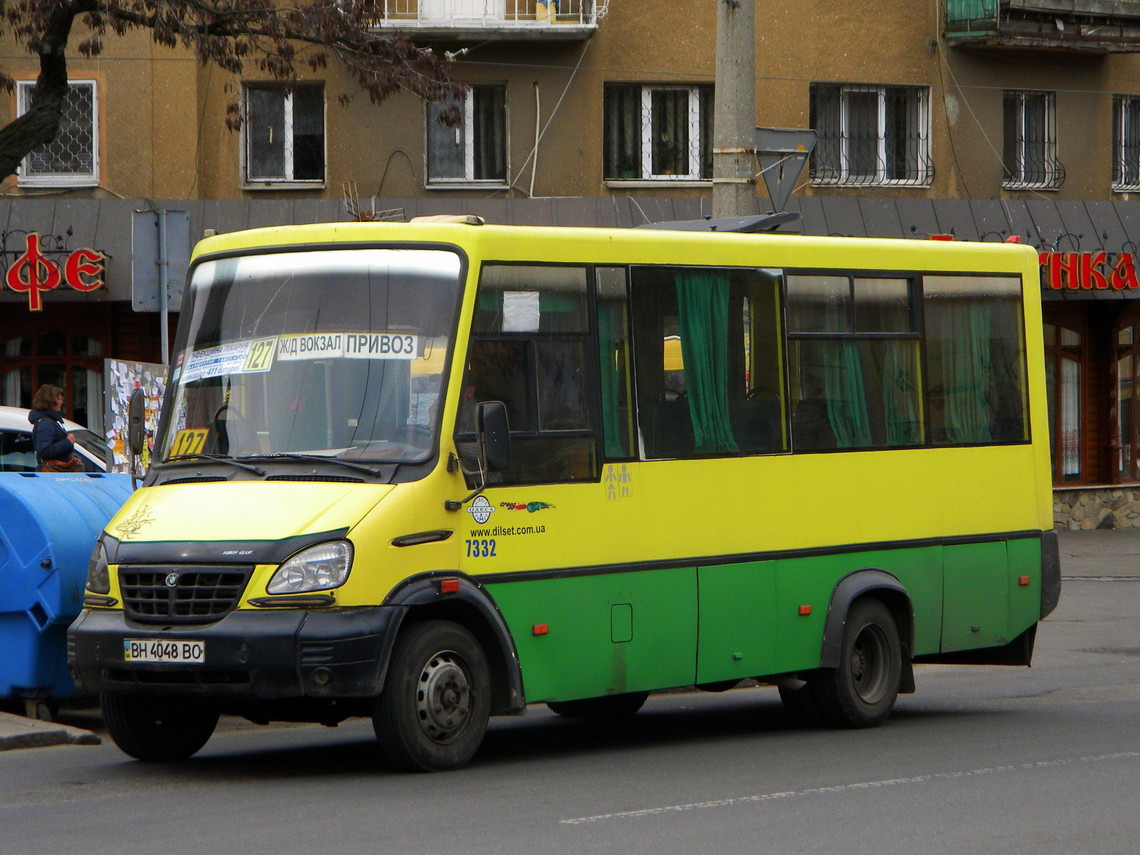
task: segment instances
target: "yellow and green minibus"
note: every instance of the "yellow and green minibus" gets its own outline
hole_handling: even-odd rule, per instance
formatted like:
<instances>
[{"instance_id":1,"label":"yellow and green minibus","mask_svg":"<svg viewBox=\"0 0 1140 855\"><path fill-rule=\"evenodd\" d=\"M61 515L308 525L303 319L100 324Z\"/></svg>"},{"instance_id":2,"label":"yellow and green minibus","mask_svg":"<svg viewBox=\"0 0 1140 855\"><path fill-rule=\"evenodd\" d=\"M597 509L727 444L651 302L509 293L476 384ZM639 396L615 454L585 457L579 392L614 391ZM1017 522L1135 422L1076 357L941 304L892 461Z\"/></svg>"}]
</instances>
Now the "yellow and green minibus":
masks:
<instances>
[{"instance_id":1,"label":"yellow and green minibus","mask_svg":"<svg viewBox=\"0 0 1140 855\"><path fill-rule=\"evenodd\" d=\"M1060 587L1057 541L1052 531L1049 450L1036 253L1012 244L853 239L704 231L490 226L468 217L443 222L347 223L260 229L206 237L196 248L184 297L155 452L142 485L105 528L92 555L82 613L70 629L70 663L79 685L99 694L111 737L128 755L149 760L185 759L207 743L220 714L330 724L370 715L383 751L399 767L436 771L463 766L479 748L490 715L520 714L537 702L570 717L634 715L650 692L677 687L723 690L748 679L775 686L791 714L842 728L880 725L913 682L915 662L1030 664L1037 623L1056 606Z\"/></svg>"}]
</instances>

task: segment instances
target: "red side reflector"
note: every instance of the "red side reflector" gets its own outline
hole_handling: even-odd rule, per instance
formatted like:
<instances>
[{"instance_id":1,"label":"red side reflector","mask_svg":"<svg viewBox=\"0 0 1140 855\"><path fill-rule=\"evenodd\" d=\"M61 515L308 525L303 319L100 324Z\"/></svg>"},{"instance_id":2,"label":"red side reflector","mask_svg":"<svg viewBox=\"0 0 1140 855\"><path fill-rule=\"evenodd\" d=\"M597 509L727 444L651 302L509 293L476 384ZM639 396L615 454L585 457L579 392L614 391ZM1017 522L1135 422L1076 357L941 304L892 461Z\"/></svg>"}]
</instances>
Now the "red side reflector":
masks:
<instances>
[{"instance_id":1,"label":"red side reflector","mask_svg":"<svg viewBox=\"0 0 1140 855\"><path fill-rule=\"evenodd\" d=\"M444 579L439 582L439 591L444 594L455 593L459 591L460 587L460 581L457 579Z\"/></svg>"},{"instance_id":2,"label":"red side reflector","mask_svg":"<svg viewBox=\"0 0 1140 855\"><path fill-rule=\"evenodd\" d=\"M952 241L956 238L951 234L928 234L927 236L929 240L948 241Z\"/></svg>"},{"instance_id":3,"label":"red side reflector","mask_svg":"<svg viewBox=\"0 0 1140 855\"><path fill-rule=\"evenodd\" d=\"M544 635L549 633L549 625L544 623L542 624L534 624L532 631L535 636Z\"/></svg>"},{"instance_id":4,"label":"red side reflector","mask_svg":"<svg viewBox=\"0 0 1140 855\"><path fill-rule=\"evenodd\" d=\"M1015 235L1010 235L1005 238L1005 243L1021 243L1022 238L1018 235L1014 234Z\"/></svg>"},{"instance_id":5,"label":"red side reflector","mask_svg":"<svg viewBox=\"0 0 1140 855\"><path fill-rule=\"evenodd\" d=\"M812 606L809 604L799 606L798 612L800 616L809 616L812 612Z\"/></svg>"},{"instance_id":6,"label":"red side reflector","mask_svg":"<svg viewBox=\"0 0 1140 855\"><path fill-rule=\"evenodd\" d=\"M1024 586L1028 586L1030 583L1030 577L1025 575L1019 577L1019 585Z\"/></svg>"}]
</instances>

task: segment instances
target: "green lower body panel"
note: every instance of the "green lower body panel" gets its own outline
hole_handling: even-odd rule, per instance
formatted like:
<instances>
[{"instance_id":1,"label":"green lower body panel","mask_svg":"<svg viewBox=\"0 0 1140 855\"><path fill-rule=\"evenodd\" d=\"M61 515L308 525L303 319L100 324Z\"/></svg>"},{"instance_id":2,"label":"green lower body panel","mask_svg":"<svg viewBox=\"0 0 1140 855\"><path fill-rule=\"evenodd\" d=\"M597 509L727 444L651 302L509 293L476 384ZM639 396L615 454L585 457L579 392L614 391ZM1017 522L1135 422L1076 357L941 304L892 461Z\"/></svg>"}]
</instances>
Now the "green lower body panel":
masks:
<instances>
[{"instance_id":1,"label":"green lower body panel","mask_svg":"<svg viewBox=\"0 0 1140 855\"><path fill-rule=\"evenodd\" d=\"M1004 645L1040 619L1040 541L1025 536L977 543L934 544L782 555L741 563L696 563L691 567L556 573L547 578L530 572L516 581L504 574L484 582L514 634L527 701L565 700L794 673L818 667L828 612L837 584L848 575L872 568L893 575L907 592L913 615L913 630L902 639L914 656Z\"/></svg>"}]
</instances>

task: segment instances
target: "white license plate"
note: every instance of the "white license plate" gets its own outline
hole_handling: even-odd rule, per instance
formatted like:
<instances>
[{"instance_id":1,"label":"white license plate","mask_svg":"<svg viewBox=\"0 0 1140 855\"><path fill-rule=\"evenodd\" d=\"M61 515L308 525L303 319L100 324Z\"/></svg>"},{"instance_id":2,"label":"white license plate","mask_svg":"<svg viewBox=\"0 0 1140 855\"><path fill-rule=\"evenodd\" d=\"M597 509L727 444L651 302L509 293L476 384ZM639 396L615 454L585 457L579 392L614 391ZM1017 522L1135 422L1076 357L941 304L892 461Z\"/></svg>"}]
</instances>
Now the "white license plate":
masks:
<instances>
[{"instance_id":1,"label":"white license plate","mask_svg":"<svg viewBox=\"0 0 1140 855\"><path fill-rule=\"evenodd\" d=\"M196 640L133 639L124 639L124 660L128 662L172 663L205 663L205 642Z\"/></svg>"}]
</instances>

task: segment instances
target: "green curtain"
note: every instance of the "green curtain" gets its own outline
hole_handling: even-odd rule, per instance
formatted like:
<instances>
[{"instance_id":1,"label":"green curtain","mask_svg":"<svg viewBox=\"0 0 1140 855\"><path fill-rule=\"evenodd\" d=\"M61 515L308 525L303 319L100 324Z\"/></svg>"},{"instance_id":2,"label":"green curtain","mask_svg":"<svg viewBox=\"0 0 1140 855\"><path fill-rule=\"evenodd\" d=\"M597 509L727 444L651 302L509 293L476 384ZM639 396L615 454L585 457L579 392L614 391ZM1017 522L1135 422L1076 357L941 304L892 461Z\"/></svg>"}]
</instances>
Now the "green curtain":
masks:
<instances>
[{"instance_id":1,"label":"green curtain","mask_svg":"<svg viewBox=\"0 0 1140 855\"><path fill-rule=\"evenodd\" d=\"M626 434L622 429L620 414L620 394L624 379L618 352L625 339L622 322L623 318L622 306L608 302L599 302L598 309L601 388L602 396L603 434L606 458L624 458L630 454L626 444Z\"/></svg>"},{"instance_id":2,"label":"green curtain","mask_svg":"<svg viewBox=\"0 0 1140 855\"><path fill-rule=\"evenodd\" d=\"M984 443L992 440L989 415L989 398L992 376L990 307L978 301L946 304L940 307L943 328L940 335L943 372L946 436L951 443Z\"/></svg>"},{"instance_id":3,"label":"green curtain","mask_svg":"<svg viewBox=\"0 0 1140 855\"><path fill-rule=\"evenodd\" d=\"M829 421L835 435L837 448L861 448L873 445L863 377L862 363L857 343L850 341L829 342L825 349L824 386Z\"/></svg>"},{"instance_id":4,"label":"green curtain","mask_svg":"<svg viewBox=\"0 0 1140 855\"><path fill-rule=\"evenodd\" d=\"M838 448L856 448L867 447L873 444L863 376L862 360L857 342L848 340L822 341L820 351L823 371L824 391L829 422L833 430ZM842 331L848 329L847 306L841 302L823 306L822 324L825 331Z\"/></svg>"},{"instance_id":5,"label":"green curtain","mask_svg":"<svg viewBox=\"0 0 1140 855\"><path fill-rule=\"evenodd\" d=\"M918 445L921 441L921 426L916 407L918 382L914 342L884 342L886 347L881 382L885 412L887 442L890 447Z\"/></svg>"},{"instance_id":6,"label":"green curtain","mask_svg":"<svg viewBox=\"0 0 1140 855\"><path fill-rule=\"evenodd\" d=\"M689 409L694 433L695 452L700 453L738 452L739 448L732 434L728 401L728 315L730 284L727 274L708 272L681 272L676 279L679 327Z\"/></svg>"}]
</instances>

